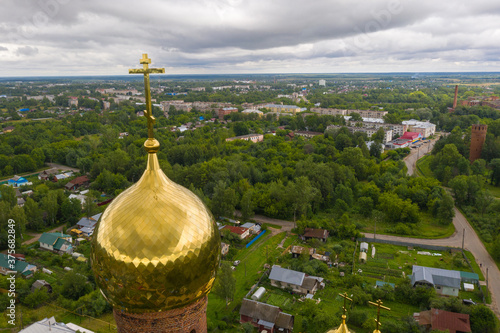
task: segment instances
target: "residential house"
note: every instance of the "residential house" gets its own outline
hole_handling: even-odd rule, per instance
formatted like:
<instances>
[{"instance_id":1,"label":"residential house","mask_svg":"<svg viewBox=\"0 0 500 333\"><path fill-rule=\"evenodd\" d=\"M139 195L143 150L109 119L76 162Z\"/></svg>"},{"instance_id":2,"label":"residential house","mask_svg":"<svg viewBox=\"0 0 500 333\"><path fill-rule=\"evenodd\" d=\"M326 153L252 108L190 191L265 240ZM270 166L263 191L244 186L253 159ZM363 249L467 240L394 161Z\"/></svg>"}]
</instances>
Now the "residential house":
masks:
<instances>
[{"instance_id":1,"label":"residential house","mask_svg":"<svg viewBox=\"0 0 500 333\"><path fill-rule=\"evenodd\" d=\"M258 142L262 142L264 138L264 136L265 135L261 134L253 133L255 134L250 134L234 137L226 138L227 143L228 141L232 141L239 140L251 141L255 143Z\"/></svg>"},{"instance_id":2,"label":"residential house","mask_svg":"<svg viewBox=\"0 0 500 333\"><path fill-rule=\"evenodd\" d=\"M14 126L8 126L4 128L3 131L4 133L8 133L12 132L15 128Z\"/></svg>"},{"instance_id":3,"label":"residential house","mask_svg":"<svg viewBox=\"0 0 500 333\"><path fill-rule=\"evenodd\" d=\"M294 323L294 316L283 312L279 307L263 303L253 300L243 299L240 311L240 323L250 323L261 332L265 331L268 333L272 333L279 332L288 333L292 332Z\"/></svg>"},{"instance_id":4,"label":"residential house","mask_svg":"<svg viewBox=\"0 0 500 333\"><path fill-rule=\"evenodd\" d=\"M38 179L41 180L45 180L45 181L53 178L54 175L57 174L58 171L57 168L52 168L43 171L38 175Z\"/></svg>"},{"instance_id":5,"label":"residential house","mask_svg":"<svg viewBox=\"0 0 500 333\"><path fill-rule=\"evenodd\" d=\"M25 202L24 198L20 197L18 198L17 199L17 204L19 207L23 207L25 203Z\"/></svg>"},{"instance_id":6,"label":"residential house","mask_svg":"<svg viewBox=\"0 0 500 333\"><path fill-rule=\"evenodd\" d=\"M411 280L412 286L422 285L434 287L438 295L457 296L461 287L461 279L460 272L451 270L442 269L413 265Z\"/></svg>"},{"instance_id":7,"label":"residential house","mask_svg":"<svg viewBox=\"0 0 500 333\"><path fill-rule=\"evenodd\" d=\"M294 131L293 133L296 135L307 138L309 139L315 137L313 136L323 135L323 133L322 132L304 131Z\"/></svg>"},{"instance_id":8,"label":"residential house","mask_svg":"<svg viewBox=\"0 0 500 333\"><path fill-rule=\"evenodd\" d=\"M68 198L71 199L76 198L74 199L78 199L81 203L82 207L84 205L86 200L86 196L82 194L70 194Z\"/></svg>"},{"instance_id":9,"label":"residential house","mask_svg":"<svg viewBox=\"0 0 500 333\"><path fill-rule=\"evenodd\" d=\"M73 177L73 172L63 172L65 173L57 174L55 175L52 180L54 182L58 182L60 180L66 179L71 177L72 175Z\"/></svg>"},{"instance_id":10,"label":"residential house","mask_svg":"<svg viewBox=\"0 0 500 333\"><path fill-rule=\"evenodd\" d=\"M293 258L297 258L302 255L308 255L310 259L312 256L315 252L315 249L313 248L307 248L300 246L295 245L291 247L291 253Z\"/></svg>"},{"instance_id":11,"label":"residential house","mask_svg":"<svg viewBox=\"0 0 500 333\"><path fill-rule=\"evenodd\" d=\"M15 175L13 178L8 180L8 184L9 186L18 187L25 185L28 185L28 181L26 178L19 176Z\"/></svg>"},{"instance_id":12,"label":"residential house","mask_svg":"<svg viewBox=\"0 0 500 333\"><path fill-rule=\"evenodd\" d=\"M304 235L303 233L302 238L305 240L314 239L318 239L324 242L328 239L329 233L329 231L324 229L305 228Z\"/></svg>"},{"instance_id":13,"label":"residential house","mask_svg":"<svg viewBox=\"0 0 500 333\"><path fill-rule=\"evenodd\" d=\"M81 218L77 225L78 228L81 229L84 227L91 228L95 228L96 225L98 221L102 214L103 213L99 213L88 218L86 217Z\"/></svg>"},{"instance_id":14,"label":"residential house","mask_svg":"<svg viewBox=\"0 0 500 333\"><path fill-rule=\"evenodd\" d=\"M83 175L85 176L80 176L72 180L65 185L65 188L68 190L75 190L82 186L88 185L90 182L90 181L87 176Z\"/></svg>"},{"instance_id":15,"label":"residential house","mask_svg":"<svg viewBox=\"0 0 500 333\"><path fill-rule=\"evenodd\" d=\"M221 255L223 256L227 255L227 254L229 250L230 245L226 243L221 242Z\"/></svg>"},{"instance_id":16,"label":"residential house","mask_svg":"<svg viewBox=\"0 0 500 333\"><path fill-rule=\"evenodd\" d=\"M450 333L466 333L471 332L470 323L470 319L468 314L456 313L443 310L433 309L427 311L423 311L419 313L414 313L413 317L418 324L427 328L428 331L433 330L446 331Z\"/></svg>"},{"instance_id":17,"label":"residential house","mask_svg":"<svg viewBox=\"0 0 500 333\"><path fill-rule=\"evenodd\" d=\"M80 332L83 333L94 333L93 331L83 328L75 324L71 323L63 324L65 323L57 323L54 317L46 318L35 323L19 331L19 333L70 333Z\"/></svg>"},{"instance_id":18,"label":"residential house","mask_svg":"<svg viewBox=\"0 0 500 333\"><path fill-rule=\"evenodd\" d=\"M9 272L17 272L22 276L26 278L30 278L37 270L36 266L28 263L23 260L18 260L15 257L0 253L0 274L5 275L9 274Z\"/></svg>"},{"instance_id":19,"label":"residential house","mask_svg":"<svg viewBox=\"0 0 500 333\"><path fill-rule=\"evenodd\" d=\"M242 225L241 226L241 227L249 229L251 234L259 234L261 231L261 227L260 225L255 223L248 222Z\"/></svg>"},{"instance_id":20,"label":"residential house","mask_svg":"<svg viewBox=\"0 0 500 333\"><path fill-rule=\"evenodd\" d=\"M43 233L39 240L41 250L42 249L48 250L57 253L61 254L66 253L70 254L74 251L71 243L72 241L72 236L65 234L56 232L54 233Z\"/></svg>"},{"instance_id":21,"label":"residential house","mask_svg":"<svg viewBox=\"0 0 500 333\"><path fill-rule=\"evenodd\" d=\"M305 273L282 268L281 266L273 265L269 278L273 286L281 288L291 288L293 292L301 294L312 294L314 295L317 290L324 288L323 278L311 276L306 275Z\"/></svg>"},{"instance_id":22,"label":"residential house","mask_svg":"<svg viewBox=\"0 0 500 333\"><path fill-rule=\"evenodd\" d=\"M43 280L38 280L34 282L31 287L31 291L33 292L36 290L42 289L42 288L46 289L48 293L51 293L52 291L52 287L47 281Z\"/></svg>"},{"instance_id":23,"label":"residential house","mask_svg":"<svg viewBox=\"0 0 500 333\"><path fill-rule=\"evenodd\" d=\"M248 237L250 232L249 229L237 226L232 226L226 225L220 230L228 230L232 233L234 233L238 235L241 239L246 239L244 238Z\"/></svg>"}]
</instances>

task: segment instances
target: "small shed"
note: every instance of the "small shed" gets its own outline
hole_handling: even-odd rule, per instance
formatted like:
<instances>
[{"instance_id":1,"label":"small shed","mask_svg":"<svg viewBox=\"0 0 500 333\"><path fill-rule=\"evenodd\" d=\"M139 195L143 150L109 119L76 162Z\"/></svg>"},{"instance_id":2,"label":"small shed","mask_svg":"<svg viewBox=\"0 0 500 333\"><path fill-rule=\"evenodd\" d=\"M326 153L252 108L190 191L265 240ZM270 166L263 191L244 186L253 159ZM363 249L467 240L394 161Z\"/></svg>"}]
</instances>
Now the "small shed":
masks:
<instances>
[{"instance_id":1,"label":"small shed","mask_svg":"<svg viewBox=\"0 0 500 333\"><path fill-rule=\"evenodd\" d=\"M368 243L364 242L361 242L360 247L360 251L366 253L368 250Z\"/></svg>"},{"instance_id":2,"label":"small shed","mask_svg":"<svg viewBox=\"0 0 500 333\"><path fill-rule=\"evenodd\" d=\"M54 273L53 272L45 268L42 268L42 272L50 275L50 274Z\"/></svg>"},{"instance_id":3,"label":"small shed","mask_svg":"<svg viewBox=\"0 0 500 333\"><path fill-rule=\"evenodd\" d=\"M367 259L367 253L365 252L361 252L359 257L359 261L362 263L365 263Z\"/></svg>"},{"instance_id":4,"label":"small shed","mask_svg":"<svg viewBox=\"0 0 500 333\"><path fill-rule=\"evenodd\" d=\"M50 293L52 292L52 288L50 284L47 281L43 280L38 280L34 282L31 287L31 291L33 292L36 290L44 288Z\"/></svg>"},{"instance_id":5,"label":"small shed","mask_svg":"<svg viewBox=\"0 0 500 333\"><path fill-rule=\"evenodd\" d=\"M251 296L252 300L258 301L264 295L266 291L264 287L259 287L256 292Z\"/></svg>"},{"instance_id":6,"label":"small shed","mask_svg":"<svg viewBox=\"0 0 500 333\"><path fill-rule=\"evenodd\" d=\"M474 285L469 283L464 283L463 286L464 286L464 290L467 291L474 291Z\"/></svg>"}]
</instances>

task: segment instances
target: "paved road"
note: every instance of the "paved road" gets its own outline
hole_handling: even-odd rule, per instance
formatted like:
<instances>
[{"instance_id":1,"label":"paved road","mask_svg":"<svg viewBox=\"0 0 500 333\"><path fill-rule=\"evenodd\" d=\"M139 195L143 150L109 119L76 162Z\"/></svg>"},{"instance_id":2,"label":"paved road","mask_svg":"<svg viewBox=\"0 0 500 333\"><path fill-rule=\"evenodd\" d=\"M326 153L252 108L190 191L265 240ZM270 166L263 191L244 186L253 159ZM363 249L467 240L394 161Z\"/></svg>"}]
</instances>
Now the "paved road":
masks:
<instances>
[{"instance_id":1,"label":"paved road","mask_svg":"<svg viewBox=\"0 0 500 333\"><path fill-rule=\"evenodd\" d=\"M58 170L64 171L68 171L79 172L79 169L53 163L48 163L46 164L50 167L48 169L56 167ZM32 175L37 174L43 171L44 170L38 170L40 171L32 172L33 173L22 174L23 177L31 176ZM11 177L6 179L0 180L0 182L7 181L13 177Z\"/></svg>"},{"instance_id":2,"label":"paved road","mask_svg":"<svg viewBox=\"0 0 500 333\"><path fill-rule=\"evenodd\" d=\"M483 274L486 278L486 270L488 269L489 290L492 296L492 302L491 307L500 319L500 312L498 308L498 301L500 297L500 272L494 261L489 254L481 241L463 214L455 207L455 216L453 221L456 231L451 237L439 239L420 239L376 234L376 238L378 239L408 242L419 244L457 247L461 248L464 229L465 231L464 248L470 251L474 256L478 265L480 264ZM372 238L375 236L371 233L365 233L366 237Z\"/></svg>"},{"instance_id":3,"label":"paved road","mask_svg":"<svg viewBox=\"0 0 500 333\"><path fill-rule=\"evenodd\" d=\"M410 175L414 175L416 168L416 160L422 157L426 154L431 152L435 143L438 139L433 139L429 143L425 143L420 147L416 149L411 149L410 153L404 160L408 170L408 174Z\"/></svg>"}]
</instances>

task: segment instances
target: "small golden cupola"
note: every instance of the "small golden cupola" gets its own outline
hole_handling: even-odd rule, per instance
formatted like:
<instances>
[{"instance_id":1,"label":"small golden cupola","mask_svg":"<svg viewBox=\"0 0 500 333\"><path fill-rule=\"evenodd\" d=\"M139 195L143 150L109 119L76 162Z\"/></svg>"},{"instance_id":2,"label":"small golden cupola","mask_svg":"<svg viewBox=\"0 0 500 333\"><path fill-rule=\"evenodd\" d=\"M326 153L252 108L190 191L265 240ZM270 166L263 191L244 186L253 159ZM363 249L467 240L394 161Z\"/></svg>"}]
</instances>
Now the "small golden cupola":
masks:
<instances>
[{"instance_id":1,"label":"small golden cupola","mask_svg":"<svg viewBox=\"0 0 500 333\"><path fill-rule=\"evenodd\" d=\"M328 331L327 333L350 333L346 324L346 315L347 311L346 302L348 300L352 302L352 299L347 296L347 293L343 293L345 294L338 294L343 298L344 298L343 312L342 317L342 322L338 329L333 329Z\"/></svg>"},{"instance_id":2,"label":"small golden cupola","mask_svg":"<svg viewBox=\"0 0 500 333\"><path fill-rule=\"evenodd\" d=\"M166 323L164 330L158 321L163 319L175 322L179 331L185 331L188 327L182 327L182 317L189 317L188 312L179 310L191 307L189 311L206 311L206 296L211 290L220 258L220 236L212 215L203 203L194 193L170 180L160 168L157 155L160 144L154 137L153 127L155 120L152 113L149 79L149 73L164 73L164 69L149 68L150 60L145 53L141 61L144 69L134 69L129 72L144 74L146 105L145 115L148 123L148 138L144 145L148 154L147 167L139 181L116 197L102 215L97 225L92 242L92 265L97 284L105 297L113 305L119 332L145 332L151 330L157 332L178 331ZM203 318L205 329L194 326L197 333L206 329L206 318ZM156 318L152 313L163 313ZM193 304L201 304L194 309ZM147 325L160 325L152 328Z\"/></svg>"}]
</instances>

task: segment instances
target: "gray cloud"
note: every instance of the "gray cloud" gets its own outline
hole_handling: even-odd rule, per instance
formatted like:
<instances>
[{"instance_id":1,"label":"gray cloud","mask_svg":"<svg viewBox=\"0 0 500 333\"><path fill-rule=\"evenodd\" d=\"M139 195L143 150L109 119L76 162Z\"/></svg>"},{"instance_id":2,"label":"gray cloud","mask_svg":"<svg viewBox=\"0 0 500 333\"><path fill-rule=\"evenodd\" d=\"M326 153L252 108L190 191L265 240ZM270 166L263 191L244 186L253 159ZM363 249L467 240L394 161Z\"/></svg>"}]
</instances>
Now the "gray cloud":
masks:
<instances>
[{"instance_id":1,"label":"gray cloud","mask_svg":"<svg viewBox=\"0 0 500 333\"><path fill-rule=\"evenodd\" d=\"M25 47L21 47L17 48L16 52L15 52L17 56L22 56L20 55L29 56L33 56L37 54L38 52L38 48L34 47L26 46Z\"/></svg>"},{"instance_id":2,"label":"gray cloud","mask_svg":"<svg viewBox=\"0 0 500 333\"><path fill-rule=\"evenodd\" d=\"M0 46L0 51L8 51L8 48L3 46Z\"/></svg>"},{"instance_id":3,"label":"gray cloud","mask_svg":"<svg viewBox=\"0 0 500 333\"><path fill-rule=\"evenodd\" d=\"M221 72L340 71L415 71L419 65L422 71L439 70L444 67L459 70L500 70L497 42L499 36L500 4L492 0L479 0L473 3L440 2L433 0L423 0L408 2L401 0L316 0L310 3L294 0L255 1L232 0L195 0L183 2L163 0L150 0L146 4L131 0L86 1L70 0L5 0L0 13L0 36L8 36L2 42L9 50L16 50L10 59L0 59L0 66L9 61L9 75L24 75L23 71L46 73L49 68L67 68L77 74L119 74L136 63L142 52L148 52L156 64L168 67L177 72L208 71L214 73ZM31 55L30 65L16 61L15 55Z\"/></svg>"}]
</instances>

